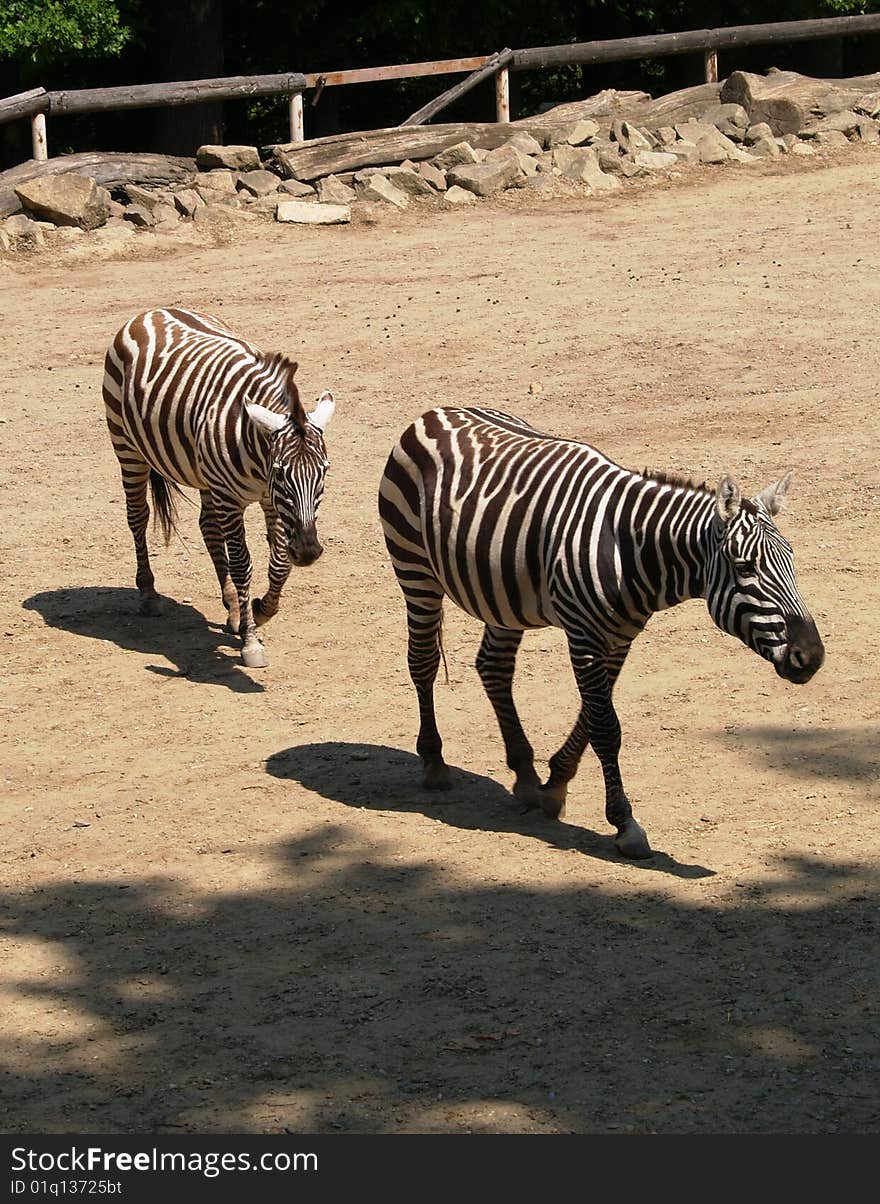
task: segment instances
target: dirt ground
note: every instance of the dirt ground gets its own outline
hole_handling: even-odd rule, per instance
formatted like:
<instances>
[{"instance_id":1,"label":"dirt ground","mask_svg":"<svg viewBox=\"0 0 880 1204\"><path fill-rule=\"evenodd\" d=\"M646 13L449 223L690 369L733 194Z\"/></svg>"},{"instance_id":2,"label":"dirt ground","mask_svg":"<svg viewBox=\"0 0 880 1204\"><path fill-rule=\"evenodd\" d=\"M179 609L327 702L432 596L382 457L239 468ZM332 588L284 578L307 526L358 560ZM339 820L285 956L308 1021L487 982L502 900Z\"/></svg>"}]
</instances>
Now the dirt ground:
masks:
<instances>
[{"instance_id":1,"label":"dirt ground","mask_svg":"<svg viewBox=\"0 0 880 1204\"><path fill-rule=\"evenodd\" d=\"M877 775L878 454L879 148L855 148L825 158L697 170L668 183L629 183L611 198L504 196L459 213L415 204L404 214L372 211L345 229L255 225L232 237L134 235L114 243L84 235L0 264L3 693L0 1020L3 1131L142 1132L866 1133L880 1130ZM730 469L752 493L793 467L797 477L781 526L794 544L801 587L827 645L827 664L807 687L794 687L713 625L700 601L657 616L635 646L618 688L624 778L657 854L648 863L623 863L610 843L597 763L588 752L560 824L517 809L496 726L473 667L480 627L449 607L445 634L451 682L438 685L438 717L457 786L443 799L421 792L414 747L418 714L406 670L404 610L376 520L376 488L389 447L412 417L440 402L490 404L596 445L620 462L714 479ZM100 396L103 350L129 315L161 303L214 312L260 346L297 357L305 396L331 387L339 403L328 437L332 466L319 526L326 553L313 568L293 572L280 614L265 631L269 668L247 671L222 625L223 611L193 510L185 506L179 540L153 548L157 586L169 600L161 621L137 616L133 553ZM524 720L542 760L559 747L575 716L575 693L560 631L527 634L516 683ZM265 546L255 512L249 522L260 587L265 578Z\"/></svg>"}]
</instances>

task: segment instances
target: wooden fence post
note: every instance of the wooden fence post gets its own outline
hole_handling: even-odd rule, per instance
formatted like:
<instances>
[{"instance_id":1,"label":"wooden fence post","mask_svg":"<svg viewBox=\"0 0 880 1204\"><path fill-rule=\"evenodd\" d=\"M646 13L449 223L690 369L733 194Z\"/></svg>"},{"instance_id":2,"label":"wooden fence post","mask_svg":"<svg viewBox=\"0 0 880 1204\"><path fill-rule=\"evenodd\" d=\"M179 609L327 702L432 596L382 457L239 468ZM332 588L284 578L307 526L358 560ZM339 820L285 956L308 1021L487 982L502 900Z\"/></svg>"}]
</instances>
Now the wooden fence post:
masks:
<instances>
[{"instance_id":1,"label":"wooden fence post","mask_svg":"<svg viewBox=\"0 0 880 1204\"><path fill-rule=\"evenodd\" d=\"M45 113L41 112L33 115L31 121L33 159L40 162L45 162L48 158L46 120Z\"/></svg>"},{"instance_id":2,"label":"wooden fence post","mask_svg":"<svg viewBox=\"0 0 880 1204\"><path fill-rule=\"evenodd\" d=\"M705 81L708 83L717 83L719 78L718 71L718 66L717 49L711 49L704 52Z\"/></svg>"},{"instance_id":3,"label":"wooden fence post","mask_svg":"<svg viewBox=\"0 0 880 1204\"><path fill-rule=\"evenodd\" d=\"M505 65L498 70L495 77L496 109L496 121L500 123L510 123L509 67Z\"/></svg>"},{"instance_id":4,"label":"wooden fence post","mask_svg":"<svg viewBox=\"0 0 880 1204\"><path fill-rule=\"evenodd\" d=\"M290 142L304 142L304 135L303 99L301 91L290 95Z\"/></svg>"}]
</instances>

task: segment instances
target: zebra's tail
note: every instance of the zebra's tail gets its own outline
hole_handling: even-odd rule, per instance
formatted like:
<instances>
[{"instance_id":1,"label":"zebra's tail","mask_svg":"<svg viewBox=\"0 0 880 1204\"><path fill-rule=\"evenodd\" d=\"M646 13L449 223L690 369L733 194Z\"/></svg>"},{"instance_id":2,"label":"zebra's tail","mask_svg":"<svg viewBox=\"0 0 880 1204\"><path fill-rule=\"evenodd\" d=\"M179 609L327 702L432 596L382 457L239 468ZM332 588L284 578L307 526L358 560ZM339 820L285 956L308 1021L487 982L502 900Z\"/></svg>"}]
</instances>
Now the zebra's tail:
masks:
<instances>
[{"instance_id":1,"label":"zebra's tail","mask_svg":"<svg viewBox=\"0 0 880 1204\"><path fill-rule=\"evenodd\" d=\"M445 683L448 687L450 681L448 669L448 665L442 638L443 630L443 614L441 610L440 622L437 633L438 646L444 667Z\"/></svg>"},{"instance_id":2,"label":"zebra's tail","mask_svg":"<svg viewBox=\"0 0 880 1204\"><path fill-rule=\"evenodd\" d=\"M166 547L169 543L178 523L177 498L185 496L177 484L167 479L155 469L150 470L150 483L153 505L154 524L160 529Z\"/></svg>"}]
</instances>

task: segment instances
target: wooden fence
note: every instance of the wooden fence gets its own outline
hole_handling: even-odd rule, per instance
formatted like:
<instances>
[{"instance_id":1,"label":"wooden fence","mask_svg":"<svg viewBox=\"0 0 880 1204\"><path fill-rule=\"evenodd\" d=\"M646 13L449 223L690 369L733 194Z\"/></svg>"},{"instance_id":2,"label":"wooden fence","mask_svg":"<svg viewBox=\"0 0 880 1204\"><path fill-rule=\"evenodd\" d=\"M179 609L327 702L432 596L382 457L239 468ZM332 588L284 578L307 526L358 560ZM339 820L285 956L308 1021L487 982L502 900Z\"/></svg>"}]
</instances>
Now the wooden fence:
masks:
<instances>
[{"instance_id":1,"label":"wooden fence","mask_svg":"<svg viewBox=\"0 0 880 1204\"><path fill-rule=\"evenodd\" d=\"M41 88L0 100L0 123L22 118L31 120L33 159L44 162L48 156L46 116L184 104L272 95L288 96L290 141L304 141L303 92L311 88L317 97L325 87L436 75L469 73L465 78L406 119L401 125L423 124L489 76L495 76L496 120L510 122L509 72L575 64L581 65L699 53L703 53L706 82L718 81L717 51L746 46L828 38L880 32L880 14L853 16L700 30L518 50L506 49L495 54L431 62L306 74L294 73L51 92Z\"/></svg>"}]
</instances>

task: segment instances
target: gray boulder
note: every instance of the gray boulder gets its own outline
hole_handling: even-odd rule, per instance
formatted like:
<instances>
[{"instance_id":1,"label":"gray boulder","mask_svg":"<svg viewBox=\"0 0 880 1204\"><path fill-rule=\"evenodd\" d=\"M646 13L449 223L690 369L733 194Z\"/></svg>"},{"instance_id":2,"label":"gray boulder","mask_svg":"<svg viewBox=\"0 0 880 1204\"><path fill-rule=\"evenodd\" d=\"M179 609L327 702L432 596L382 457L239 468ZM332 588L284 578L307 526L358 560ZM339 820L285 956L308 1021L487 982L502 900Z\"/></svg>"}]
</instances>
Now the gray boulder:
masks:
<instances>
[{"instance_id":1,"label":"gray boulder","mask_svg":"<svg viewBox=\"0 0 880 1204\"><path fill-rule=\"evenodd\" d=\"M199 168L203 170L215 168L225 168L235 171L248 171L260 168L261 164L259 153L256 147L239 145L227 146L203 145L196 151L196 161Z\"/></svg>"},{"instance_id":2,"label":"gray boulder","mask_svg":"<svg viewBox=\"0 0 880 1204\"><path fill-rule=\"evenodd\" d=\"M76 227L85 230L92 230L104 224L109 216L108 195L104 189L100 189L92 178L74 173L65 172L36 178L16 186L14 190L22 206L36 216L50 221L56 225Z\"/></svg>"}]
</instances>

